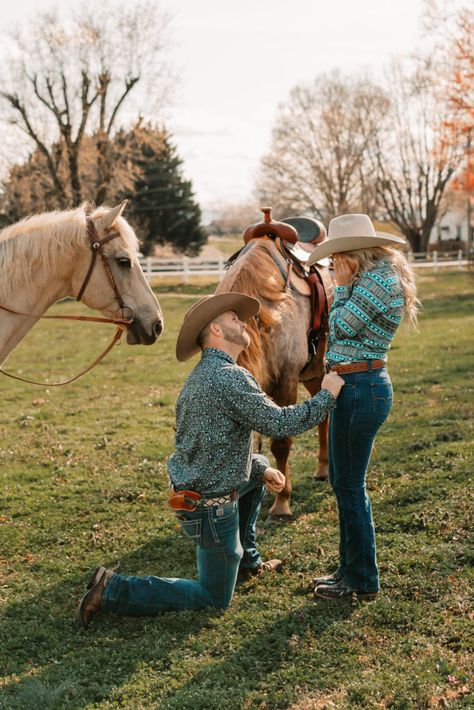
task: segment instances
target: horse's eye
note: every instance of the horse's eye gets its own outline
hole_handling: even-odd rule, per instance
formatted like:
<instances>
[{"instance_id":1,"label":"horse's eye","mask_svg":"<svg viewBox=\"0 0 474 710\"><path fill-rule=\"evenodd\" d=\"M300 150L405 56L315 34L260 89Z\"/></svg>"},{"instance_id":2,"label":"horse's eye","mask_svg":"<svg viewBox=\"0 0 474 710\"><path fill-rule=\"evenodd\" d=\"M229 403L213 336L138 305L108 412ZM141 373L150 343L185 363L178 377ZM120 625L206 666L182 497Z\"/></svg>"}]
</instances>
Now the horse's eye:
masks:
<instances>
[{"instance_id":1,"label":"horse's eye","mask_svg":"<svg viewBox=\"0 0 474 710\"><path fill-rule=\"evenodd\" d=\"M120 257L116 259L118 263L122 268L130 269L131 267L131 260L127 257Z\"/></svg>"}]
</instances>

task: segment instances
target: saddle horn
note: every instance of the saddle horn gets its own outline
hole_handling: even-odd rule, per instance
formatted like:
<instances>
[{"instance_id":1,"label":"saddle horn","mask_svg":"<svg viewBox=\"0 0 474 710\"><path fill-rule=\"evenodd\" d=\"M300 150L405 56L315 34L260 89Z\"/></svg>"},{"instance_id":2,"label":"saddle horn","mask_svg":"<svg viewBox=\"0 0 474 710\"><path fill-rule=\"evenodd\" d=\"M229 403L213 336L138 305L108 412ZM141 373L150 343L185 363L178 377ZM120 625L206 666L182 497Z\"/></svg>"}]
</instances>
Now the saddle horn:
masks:
<instances>
[{"instance_id":1,"label":"saddle horn","mask_svg":"<svg viewBox=\"0 0 474 710\"><path fill-rule=\"evenodd\" d=\"M246 228L243 234L244 243L246 244L252 239L267 236L274 239L278 237L292 244L296 244L298 240L298 233L295 228L288 224L281 222L272 220L271 213L271 207L264 207L260 209L264 215L264 219L260 222L253 224Z\"/></svg>"}]
</instances>

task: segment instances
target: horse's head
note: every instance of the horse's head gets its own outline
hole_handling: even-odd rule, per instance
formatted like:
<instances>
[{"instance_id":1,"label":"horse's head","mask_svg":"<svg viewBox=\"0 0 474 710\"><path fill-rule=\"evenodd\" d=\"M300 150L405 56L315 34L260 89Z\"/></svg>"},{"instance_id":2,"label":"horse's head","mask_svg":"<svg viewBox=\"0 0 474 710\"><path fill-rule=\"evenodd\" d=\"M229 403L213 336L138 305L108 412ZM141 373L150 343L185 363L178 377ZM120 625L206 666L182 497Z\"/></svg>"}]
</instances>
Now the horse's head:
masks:
<instances>
[{"instance_id":1,"label":"horse's head","mask_svg":"<svg viewBox=\"0 0 474 710\"><path fill-rule=\"evenodd\" d=\"M106 240L101 248L107 258L113 279L108 276L104 262L98 257L87 281L87 276L91 262L91 247L84 227L84 243L81 247L81 262L73 269L72 290L76 294L83 290L81 299L88 307L100 311L108 317L134 318L127 328L127 343L132 344L153 344L163 331L163 318L160 306L144 275L138 260L138 241L133 229L121 215L126 201L113 208L99 207L90 215L98 242ZM123 301L125 307L121 309L119 299ZM116 289L112 286L115 281Z\"/></svg>"}]
</instances>

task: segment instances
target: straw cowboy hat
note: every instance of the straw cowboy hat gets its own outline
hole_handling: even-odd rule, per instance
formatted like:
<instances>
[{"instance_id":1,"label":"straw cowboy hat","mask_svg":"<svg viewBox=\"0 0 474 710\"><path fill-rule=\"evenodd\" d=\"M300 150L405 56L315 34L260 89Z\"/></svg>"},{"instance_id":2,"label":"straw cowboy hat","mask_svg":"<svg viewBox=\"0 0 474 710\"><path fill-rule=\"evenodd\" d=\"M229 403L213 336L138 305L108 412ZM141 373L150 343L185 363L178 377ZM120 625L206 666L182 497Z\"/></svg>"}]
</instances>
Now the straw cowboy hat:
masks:
<instances>
[{"instance_id":1,"label":"straw cowboy hat","mask_svg":"<svg viewBox=\"0 0 474 710\"><path fill-rule=\"evenodd\" d=\"M369 217L364 214L346 214L330 220L327 239L316 247L312 252L308 260L308 265L312 265L321 259L336 253L380 246L400 246L405 244L405 239L390 233L376 231Z\"/></svg>"},{"instance_id":2,"label":"straw cowboy hat","mask_svg":"<svg viewBox=\"0 0 474 710\"><path fill-rule=\"evenodd\" d=\"M246 321L259 313L260 303L257 299L238 292L229 292L202 298L190 308L186 314L178 336L176 347L176 356L179 362L186 361L201 350L197 340L204 327L221 314L233 310L241 321Z\"/></svg>"}]
</instances>

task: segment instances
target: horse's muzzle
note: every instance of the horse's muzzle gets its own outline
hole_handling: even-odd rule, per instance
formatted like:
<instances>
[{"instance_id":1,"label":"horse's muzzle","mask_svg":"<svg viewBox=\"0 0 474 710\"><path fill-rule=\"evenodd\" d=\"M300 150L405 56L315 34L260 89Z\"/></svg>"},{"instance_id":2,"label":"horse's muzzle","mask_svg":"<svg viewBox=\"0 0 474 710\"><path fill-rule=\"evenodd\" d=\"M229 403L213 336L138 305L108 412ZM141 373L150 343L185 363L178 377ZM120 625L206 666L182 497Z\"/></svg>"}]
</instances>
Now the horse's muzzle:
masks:
<instances>
[{"instance_id":1,"label":"horse's muzzle","mask_svg":"<svg viewBox=\"0 0 474 710\"><path fill-rule=\"evenodd\" d=\"M132 345L137 344L150 345L156 342L163 330L163 320L158 318L152 322L151 326L145 327L139 319L135 318L129 326L127 326L127 343Z\"/></svg>"}]
</instances>

